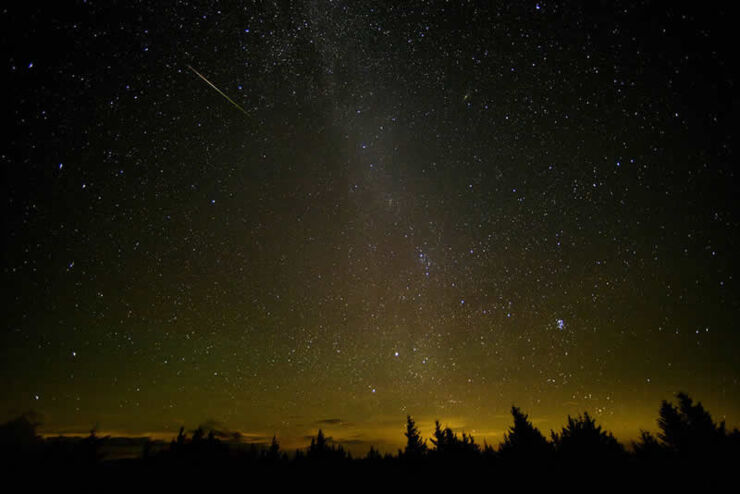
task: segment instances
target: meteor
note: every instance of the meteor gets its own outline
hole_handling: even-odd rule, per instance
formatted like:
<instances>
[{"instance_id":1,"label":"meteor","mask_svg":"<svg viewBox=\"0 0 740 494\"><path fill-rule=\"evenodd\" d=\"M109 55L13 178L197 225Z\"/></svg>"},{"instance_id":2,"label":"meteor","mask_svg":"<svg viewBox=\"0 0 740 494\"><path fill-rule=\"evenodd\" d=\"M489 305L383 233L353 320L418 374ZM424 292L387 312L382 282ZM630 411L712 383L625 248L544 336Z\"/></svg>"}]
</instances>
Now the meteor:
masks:
<instances>
[{"instance_id":1,"label":"meteor","mask_svg":"<svg viewBox=\"0 0 740 494\"><path fill-rule=\"evenodd\" d=\"M239 105L235 102L228 96L224 93L210 81L204 76L192 67L193 66L188 65L187 67L216 91L221 95L234 106L243 113L248 116L248 113Z\"/></svg>"}]
</instances>

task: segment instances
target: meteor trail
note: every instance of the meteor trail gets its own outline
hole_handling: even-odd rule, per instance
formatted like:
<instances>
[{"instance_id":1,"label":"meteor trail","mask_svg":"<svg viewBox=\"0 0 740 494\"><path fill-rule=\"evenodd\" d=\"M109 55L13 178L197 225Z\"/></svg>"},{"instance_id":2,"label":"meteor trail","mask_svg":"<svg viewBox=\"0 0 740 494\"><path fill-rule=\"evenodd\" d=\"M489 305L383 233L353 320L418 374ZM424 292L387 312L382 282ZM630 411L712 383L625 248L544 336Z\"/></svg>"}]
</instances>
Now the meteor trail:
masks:
<instances>
[{"instance_id":1,"label":"meteor trail","mask_svg":"<svg viewBox=\"0 0 740 494\"><path fill-rule=\"evenodd\" d=\"M199 77L215 90L233 105L239 110L243 113L248 116L248 114L241 106L236 103L228 96L224 93L212 83L204 76L192 67L191 65L186 66Z\"/></svg>"}]
</instances>

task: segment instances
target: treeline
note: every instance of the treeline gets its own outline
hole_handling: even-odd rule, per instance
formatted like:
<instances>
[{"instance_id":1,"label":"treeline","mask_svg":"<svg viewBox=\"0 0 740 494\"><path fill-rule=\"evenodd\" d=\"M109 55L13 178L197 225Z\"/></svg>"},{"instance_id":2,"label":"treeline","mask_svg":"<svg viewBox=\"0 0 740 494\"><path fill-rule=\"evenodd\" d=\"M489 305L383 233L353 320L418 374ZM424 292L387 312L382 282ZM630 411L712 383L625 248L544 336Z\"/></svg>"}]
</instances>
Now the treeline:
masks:
<instances>
[{"instance_id":1,"label":"treeline","mask_svg":"<svg viewBox=\"0 0 740 494\"><path fill-rule=\"evenodd\" d=\"M693 482L703 485L733 480L740 455L740 431L727 431L724 422L716 423L707 410L684 393L678 393L676 405L664 400L659 410L657 435L645 431L628 449L586 413L569 419L559 432L551 431L548 438L532 424L527 415L515 406L511 410L513 421L499 447L477 443L473 435L459 434L437 422L431 438L423 438L413 418L408 415L404 434L407 444L395 454L381 454L372 446L366 456L355 458L339 444L335 444L319 429L310 446L290 453L282 450L275 436L269 446L246 445L216 432L198 428L189 437L183 428L168 446L147 441L137 458L106 460L103 454L107 438L100 438L93 431L86 439L42 438L36 433L37 423L32 416L25 415L0 426L1 464L10 471L51 473L62 479L66 475L85 480L90 489L107 485L109 490L176 485L182 490L218 483L233 487L244 476L255 482L268 481L297 486L310 479L326 479L326 474L336 482L408 481L433 488L457 478L482 479L496 473L496 483L564 483L575 479L616 483L639 482L659 488L668 486L685 487Z\"/></svg>"}]
</instances>

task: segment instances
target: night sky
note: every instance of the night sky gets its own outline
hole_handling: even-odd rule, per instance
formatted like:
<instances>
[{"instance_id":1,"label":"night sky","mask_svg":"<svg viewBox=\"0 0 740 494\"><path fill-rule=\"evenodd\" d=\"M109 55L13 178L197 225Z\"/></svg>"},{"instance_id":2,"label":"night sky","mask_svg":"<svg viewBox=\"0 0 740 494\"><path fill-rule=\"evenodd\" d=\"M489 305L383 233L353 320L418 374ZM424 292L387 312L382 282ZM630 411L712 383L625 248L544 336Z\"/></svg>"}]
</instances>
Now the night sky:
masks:
<instances>
[{"instance_id":1,"label":"night sky","mask_svg":"<svg viewBox=\"0 0 740 494\"><path fill-rule=\"evenodd\" d=\"M654 428L660 403L682 389L731 427L740 423L738 221L736 57L731 12L699 3L690 9L666 2L380 2L340 0L281 2L58 2L3 8L0 16L3 65L3 320L0 342L0 419L36 410L47 434L85 432L173 437L180 425L212 424L259 441L276 433L284 446L300 446L319 428L351 448L391 450L402 443L406 414L414 415L427 438L434 419L496 445L511 422L509 408L516 403L546 432L561 427L568 415L587 411L623 441Z\"/></svg>"}]
</instances>

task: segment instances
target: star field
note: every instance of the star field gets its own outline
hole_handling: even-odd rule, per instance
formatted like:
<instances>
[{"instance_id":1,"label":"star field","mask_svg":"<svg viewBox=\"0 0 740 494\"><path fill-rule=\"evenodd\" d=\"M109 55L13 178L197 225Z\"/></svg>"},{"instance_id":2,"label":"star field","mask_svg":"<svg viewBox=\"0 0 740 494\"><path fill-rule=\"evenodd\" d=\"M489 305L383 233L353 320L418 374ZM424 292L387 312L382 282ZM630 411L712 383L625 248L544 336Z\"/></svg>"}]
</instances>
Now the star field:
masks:
<instances>
[{"instance_id":1,"label":"star field","mask_svg":"<svg viewBox=\"0 0 740 494\"><path fill-rule=\"evenodd\" d=\"M619 437L636 438L640 428L653 429L659 401L685 389L731 425L740 421L737 261L738 213L735 144L735 70L727 12L642 3L512 2L299 2L234 6L215 1L160 4L73 2L52 7L5 7L0 14L6 88L3 191L5 316L0 345L0 410L9 417L31 408L42 413L47 432L87 431L95 423L104 431L174 434L181 424L192 427L209 420L259 437L277 434L296 445L321 424L341 441L391 446L399 442L406 414L416 416L425 435L435 418L498 443L514 402L546 429L559 427L568 415L587 410Z\"/></svg>"}]
</instances>

